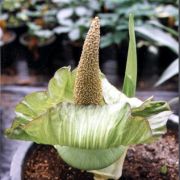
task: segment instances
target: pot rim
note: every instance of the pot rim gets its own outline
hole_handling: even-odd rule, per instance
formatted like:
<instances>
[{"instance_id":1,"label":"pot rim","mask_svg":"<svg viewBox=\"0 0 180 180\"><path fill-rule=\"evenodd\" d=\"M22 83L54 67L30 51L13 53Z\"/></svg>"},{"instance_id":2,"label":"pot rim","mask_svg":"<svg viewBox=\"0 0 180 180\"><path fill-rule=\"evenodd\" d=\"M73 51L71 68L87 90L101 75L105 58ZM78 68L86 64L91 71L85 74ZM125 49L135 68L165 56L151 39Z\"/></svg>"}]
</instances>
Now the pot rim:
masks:
<instances>
[{"instance_id":1,"label":"pot rim","mask_svg":"<svg viewBox=\"0 0 180 180\"><path fill-rule=\"evenodd\" d=\"M5 42L4 41L2 46L5 45L12 43L16 38L17 37L16 33L10 30L5 31L9 33L12 35L9 41Z\"/></svg>"},{"instance_id":2,"label":"pot rim","mask_svg":"<svg viewBox=\"0 0 180 180\"><path fill-rule=\"evenodd\" d=\"M53 35L49 38L48 39L48 40L43 43L38 43L37 45L38 47L42 47L47 46L53 43L54 41L55 43L56 37L57 36ZM26 33L28 32L24 33L20 36L19 40L22 45L27 46L28 46L28 44L26 40L25 39L27 36L28 38L28 33Z\"/></svg>"},{"instance_id":3,"label":"pot rim","mask_svg":"<svg viewBox=\"0 0 180 180\"><path fill-rule=\"evenodd\" d=\"M23 23L18 24L20 25L15 26L11 24L7 24L7 28L11 30L12 28L12 30L20 28L26 27L26 24L22 22Z\"/></svg>"},{"instance_id":4,"label":"pot rim","mask_svg":"<svg viewBox=\"0 0 180 180\"><path fill-rule=\"evenodd\" d=\"M11 180L21 180L22 178L22 173L24 161L27 153L34 143L32 142L25 142L25 141L16 149L18 150L16 150L11 162L10 169L10 176Z\"/></svg>"}]
</instances>

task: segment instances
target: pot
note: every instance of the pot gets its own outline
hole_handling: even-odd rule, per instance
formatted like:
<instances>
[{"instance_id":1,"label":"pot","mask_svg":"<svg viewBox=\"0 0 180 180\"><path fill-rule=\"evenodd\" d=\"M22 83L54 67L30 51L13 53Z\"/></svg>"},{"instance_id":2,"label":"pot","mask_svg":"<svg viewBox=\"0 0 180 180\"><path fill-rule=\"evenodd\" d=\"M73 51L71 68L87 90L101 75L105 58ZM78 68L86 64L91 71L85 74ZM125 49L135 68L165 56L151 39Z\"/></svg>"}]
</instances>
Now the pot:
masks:
<instances>
[{"instance_id":1,"label":"pot","mask_svg":"<svg viewBox=\"0 0 180 180\"><path fill-rule=\"evenodd\" d=\"M25 48L27 53L26 54L26 59L28 60L28 64L30 68L34 68L38 70L47 72L48 71L51 69L51 65L53 60L52 60L54 45L55 39L56 41L56 36L54 35L50 37L50 38L43 42L38 42L33 50L30 50L28 46L29 37L30 36L26 33L22 35L19 40L20 40L20 42Z\"/></svg>"},{"instance_id":2,"label":"pot","mask_svg":"<svg viewBox=\"0 0 180 180\"><path fill-rule=\"evenodd\" d=\"M2 45L7 45L13 42L16 38L16 34L12 31L6 31L3 36L2 41L5 43ZM11 36L7 37L8 33L10 35Z\"/></svg>"},{"instance_id":3,"label":"pot","mask_svg":"<svg viewBox=\"0 0 180 180\"><path fill-rule=\"evenodd\" d=\"M17 40L19 38L21 34L25 33L27 30L27 26L24 24L22 23L18 26L8 25L7 23L7 29L11 31L14 31L16 33L17 37Z\"/></svg>"},{"instance_id":4,"label":"pot","mask_svg":"<svg viewBox=\"0 0 180 180\"><path fill-rule=\"evenodd\" d=\"M71 47L68 40L67 39L67 35L65 34L56 34L56 40L54 45L53 52L54 52L52 58L53 59L52 64L51 71L51 75L54 75L54 72L60 68L58 67L68 66L70 65L73 70L75 67L75 65L74 60L72 54Z\"/></svg>"},{"instance_id":5,"label":"pot","mask_svg":"<svg viewBox=\"0 0 180 180\"><path fill-rule=\"evenodd\" d=\"M71 47L72 51L73 58L75 63L75 66L77 66L79 62L82 50L82 43L80 42L72 42L70 41L69 43Z\"/></svg>"},{"instance_id":6,"label":"pot","mask_svg":"<svg viewBox=\"0 0 180 180\"><path fill-rule=\"evenodd\" d=\"M31 148L33 144L32 142L22 142L22 143L17 150L13 157L12 162L10 168L10 174L11 180L21 180L22 178L22 172L24 160L27 153Z\"/></svg>"},{"instance_id":7,"label":"pot","mask_svg":"<svg viewBox=\"0 0 180 180\"><path fill-rule=\"evenodd\" d=\"M163 47L159 47L159 60L158 64L159 74L160 76L168 66L177 58L178 58L178 55L175 53L170 49L168 47L162 46Z\"/></svg>"},{"instance_id":8,"label":"pot","mask_svg":"<svg viewBox=\"0 0 180 180\"><path fill-rule=\"evenodd\" d=\"M14 43L16 38L16 34L12 31L6 31L6 33L10 34L10 38L5 40L3 45L1 46L2 60L1 66L2 68L3 69L7 67L12 65L14 62Z\"/></svg>"},{"instance_id":9,"label":"pot","mask_svg":"<svg viewBox=\"0 0 180 180\"><path fill-rule=\"evenodd\" d=\"M46 42L45 40L42 44L42 42L38 42L37 46L40 47L44 47L50 45L56 40L56 36L55 35L51 36L49 39L48 38ZM28 46L28 42L29 36L27 33L25 33L20 37L20 41L24 46Z\"/></svg>"},{"instance_id":10,"label":"pot","mask_svg":"<svg viewBox=\"0 0 180 180\"><path fill-rule=\"evenodd\" d=\"M178 31L178 27L176 25L176 21L175 17L171 16L166 16L162 17L159 17L158 19L160 22L161 23L165 26L173 29L177 31Z\"/></svg>"},{"instance_id":11,"label":"pot","mask_svg":"<svg viewBox=\"0 0 180 180\"><path fill-rule=\"evenodd\" d=\"M107 79L111 82L110 83L116 86L118 86L118 84L120 84L119 80L117 79L119 79L117 75L118 69L118 64L117 53L116 49L117 50L115 45L110 45L112 46L109 46L105 48L100 49L100 69L102 69L102 72L106 75Z\"/></svg>"},{"instance_id":12,"label":"pot","mask_svg":"<svg viewBox=\"0 0 180 180\"><path fill-rule=\"evenodd\" d=\"M52 159L52 155L57 152L50 146L44 145L40 145L30 142L23 142L16 152L12 160L11 166L10 173L11 180L15 180L28 179L29 175L28 175L23 172L28 170L26 169L28 169L25 164L27 164L28 157L32 155L33 152L39 150L40 148L44 148L52 149L46 155L50 154ZM68 172L72 171L72 170L77 173L78 179L81 179L82 176L87 178L84 179L91 180L91 179L93 180L93 173L81 172L81 170L78 170L69 166L64 163L63 162L63 166L66 172L63 176L63 177L61 178L66 179L65 177L69 177ZM55 178L54 175L53 178ZM53 150L53 154L52 152ZM40 171L39 173L41 173ZM51 178L52 180L52 177Z\"/></svg>"}]
</instances>

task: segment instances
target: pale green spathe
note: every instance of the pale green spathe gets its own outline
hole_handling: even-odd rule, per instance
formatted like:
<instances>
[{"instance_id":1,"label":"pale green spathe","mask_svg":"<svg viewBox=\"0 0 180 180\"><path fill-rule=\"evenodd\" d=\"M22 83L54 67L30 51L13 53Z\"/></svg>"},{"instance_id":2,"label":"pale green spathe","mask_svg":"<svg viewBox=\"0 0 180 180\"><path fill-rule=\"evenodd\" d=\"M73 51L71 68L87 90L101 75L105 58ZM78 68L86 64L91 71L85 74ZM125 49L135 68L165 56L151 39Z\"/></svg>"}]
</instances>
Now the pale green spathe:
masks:
<instances>
[{"instance_id":1,"label":"pale green spathe","mask_svg":"<svg viewBox=\"0 0 180 180\"><path fill-rule=\"evenodd\" d=\"M75 71L71 72L69 67L62 68L56 72L55 77L51 79L47 90L49 91L33 93L25 97L16 107L16 118L11 128L6 130L6 135L10 138L15 139L30 140L38 143L45 144L64 146L72 148L79 148L79 154L82 149L95 151L106 150L113 148L123 147L128 145L142 143L152 141L153 135L158 136L164 133L166 120L170 112L167 103L163 102L154 102L150 99L143 103L136 98L129 98L112 86L102 74L102 77L104 104L103 106L91 105L87 106L75 105L73 101L72 91L74 84ZM93 162L93 158L91 162L84 160L84 164L76 160L72 164L76 167L83 167L89 169L94 169L103 168L113 163L112 160L116 161L121 155L121 151L115 151L114 158L110 158L107 154L107 160L103 161L99 158L100 165ZM159 121L153 121L158 114L161 117ZM70 161L71 157L65 157L67 161ZM57 148L60 153L63 148ZM56 86L60 88L58 92ZM109 154L112 153L110 149ZM157 131L158 133L152 134Z\"/></svg>"}]
</instances>

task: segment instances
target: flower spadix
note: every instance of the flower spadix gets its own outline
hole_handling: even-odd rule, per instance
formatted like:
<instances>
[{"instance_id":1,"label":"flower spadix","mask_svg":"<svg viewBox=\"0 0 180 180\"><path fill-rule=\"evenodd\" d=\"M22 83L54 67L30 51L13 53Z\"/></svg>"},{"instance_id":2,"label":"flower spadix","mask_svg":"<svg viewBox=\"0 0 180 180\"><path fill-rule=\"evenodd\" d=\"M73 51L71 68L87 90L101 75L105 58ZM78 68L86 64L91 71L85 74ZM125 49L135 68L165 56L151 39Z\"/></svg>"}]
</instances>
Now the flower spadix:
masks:
<instances>
[{"instance_id":1,"label":"flower spadix","mask_svg":"<svg viewBox=\"0 0 180 180\"><path fill-rule=\"evenodd\" d=\"M99 61L99 53L100 33L100 25L99 18L97 17L95 18L94 18L92 22L89 30L85 40L81 56L77 71L75 82L74 93L74 99L76 104L82 104L86 105L90 104L94 104L99 105L102 100L102 88L100 76Z\"/></svg>"},{"instance_id":2,"label":"flower spadix","mask_svg":"<svg viewBox=\"0 0 180 180\"><path fill-rule=\"evenodd\" d=\"M84 44L82 53L79 64L77 69L71 71L70 67L63 67L58 70L48 84L48 90L43 92L38 92L27 95L15 108L16 117L11 127L5 131L8 138L32 141L37 143L53 145L57 150L61 157L69 164L77 168L88 170L101 169L106 167L117 161L126 151L129 145L151 142L166 132L166 122L171 112L167 103L162 101L153 101L151 97L144 102L136 98L130 98L110 84L103 74L99 70L99 46L100 30L99 19L95 18L92 22ZM130 53L131 57L137 54ZM131 75L127 78L131 81ZM128 89L128 82L125 88Z\"/></svg>"}]
</instances>

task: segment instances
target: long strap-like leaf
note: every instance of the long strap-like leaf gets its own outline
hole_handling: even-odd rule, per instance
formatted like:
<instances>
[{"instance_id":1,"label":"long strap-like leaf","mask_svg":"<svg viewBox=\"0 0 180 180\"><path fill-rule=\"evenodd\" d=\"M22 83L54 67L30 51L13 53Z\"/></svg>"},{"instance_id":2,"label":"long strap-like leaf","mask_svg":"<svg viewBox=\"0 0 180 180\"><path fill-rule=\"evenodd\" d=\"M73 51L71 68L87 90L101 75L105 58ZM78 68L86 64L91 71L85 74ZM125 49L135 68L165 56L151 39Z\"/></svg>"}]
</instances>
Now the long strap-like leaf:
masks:
<instances>
[{"instance_id":1,"label":"long strap-like leaf","mask_svg":"<svg viewBox=\"0 0 180 180\"><path fill-rule=\"evenodd\" d=\"M126 66L125 76L124 80L123 89L123 93L125 93L128 97L132 97L135 96L136 87L137 73L137 58L136 47L136 43L134 29L134 19L132 14L130 14L129 19L129 34L130 38L128 52L128 56Z\"/></svg>"}]
</instances>

